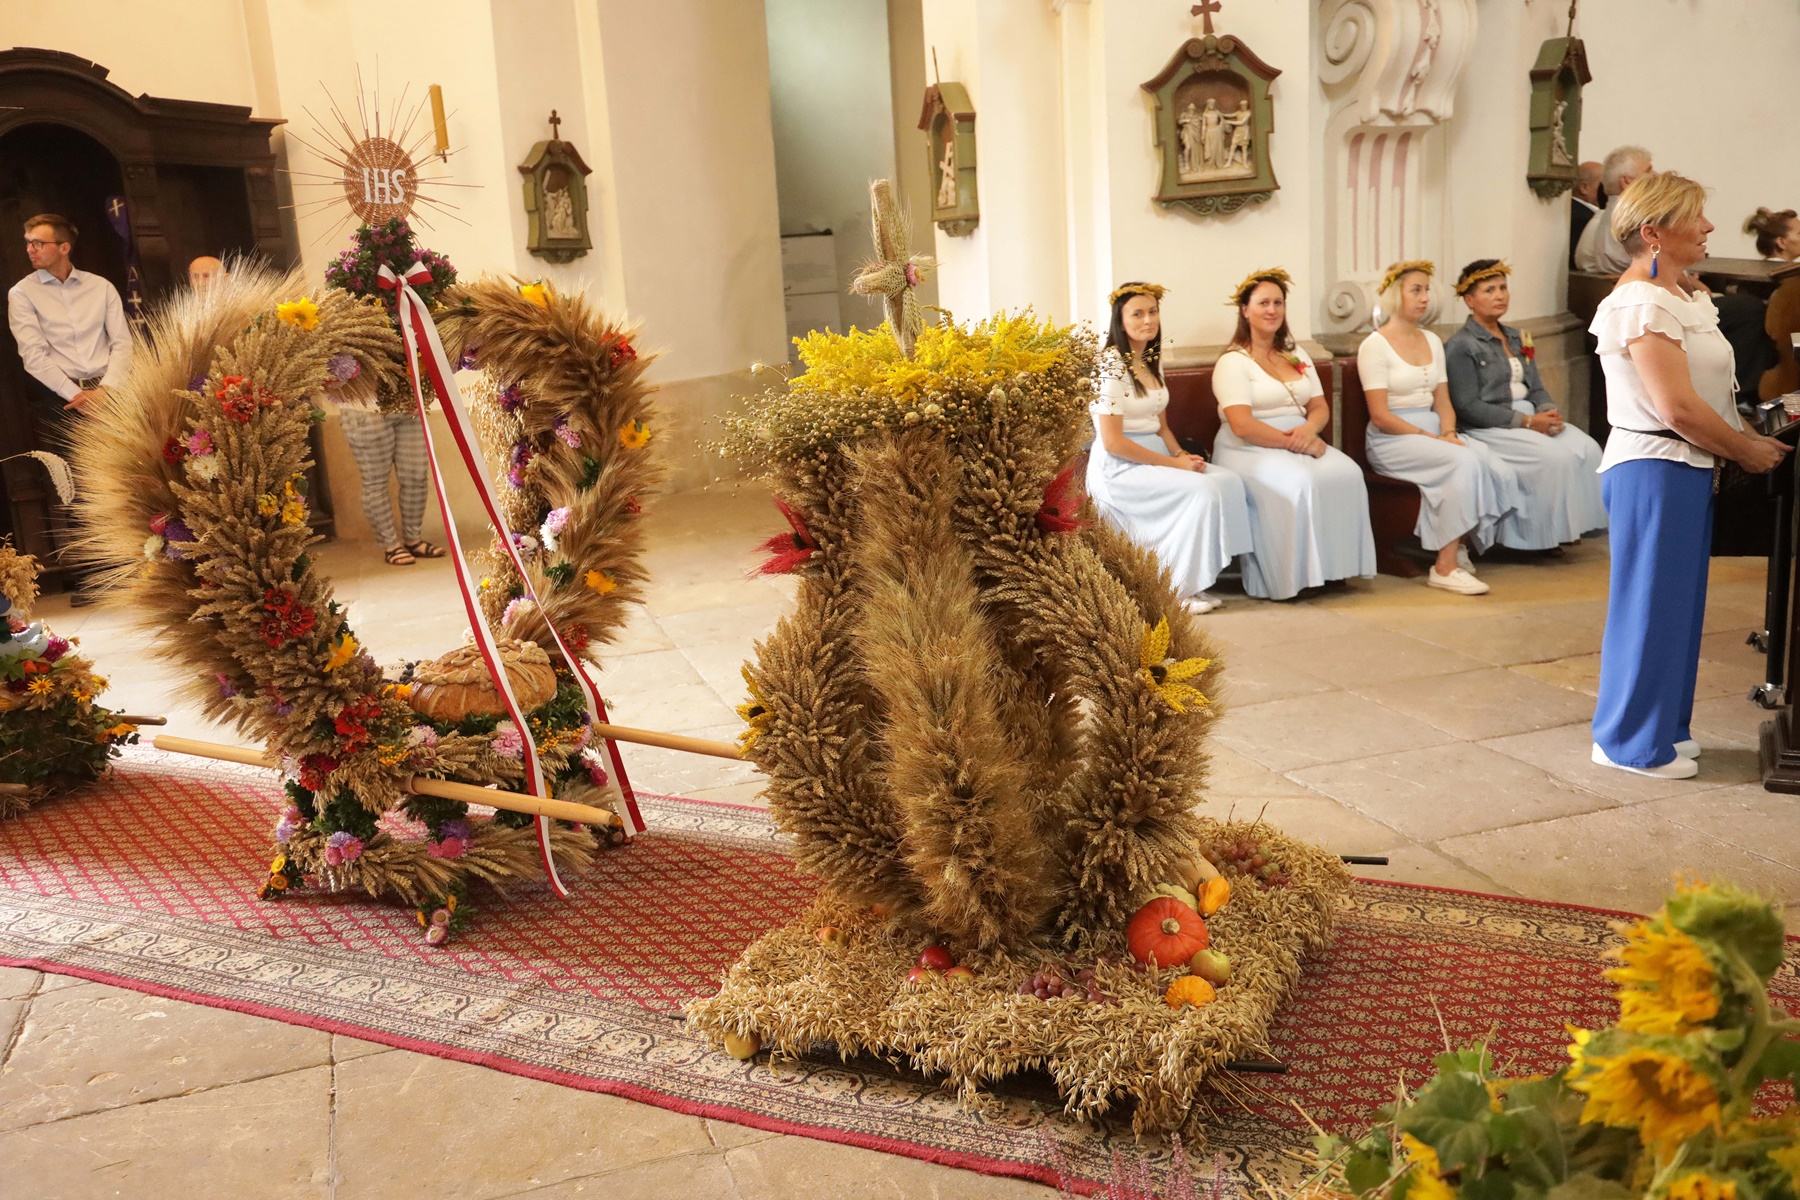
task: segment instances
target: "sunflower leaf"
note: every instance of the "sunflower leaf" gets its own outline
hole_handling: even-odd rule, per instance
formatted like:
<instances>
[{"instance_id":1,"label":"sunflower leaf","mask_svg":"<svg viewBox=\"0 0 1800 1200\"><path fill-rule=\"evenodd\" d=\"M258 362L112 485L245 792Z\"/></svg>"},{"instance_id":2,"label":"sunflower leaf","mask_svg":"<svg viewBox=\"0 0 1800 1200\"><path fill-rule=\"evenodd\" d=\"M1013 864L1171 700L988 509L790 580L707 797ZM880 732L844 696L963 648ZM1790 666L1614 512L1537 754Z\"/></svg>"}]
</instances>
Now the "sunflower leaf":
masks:
<instances>
[{"instance_id":1,"label":"sunflower leaf","mask_svg":"<svg viewBox=\"0 0 1800 1200\"><path fill-rule=\"evenodd\" d=\"M1399 1115L1396 1126L1434 1148L1444 1171L1450 1171L1484 1162L1492 1149L1487 1124L1491 1113L1489 1094L1478 1078L1470 1073L1458 1072L1440 1076L1421 1090L1411 1108Z\"/></svg>"}]
</instances>

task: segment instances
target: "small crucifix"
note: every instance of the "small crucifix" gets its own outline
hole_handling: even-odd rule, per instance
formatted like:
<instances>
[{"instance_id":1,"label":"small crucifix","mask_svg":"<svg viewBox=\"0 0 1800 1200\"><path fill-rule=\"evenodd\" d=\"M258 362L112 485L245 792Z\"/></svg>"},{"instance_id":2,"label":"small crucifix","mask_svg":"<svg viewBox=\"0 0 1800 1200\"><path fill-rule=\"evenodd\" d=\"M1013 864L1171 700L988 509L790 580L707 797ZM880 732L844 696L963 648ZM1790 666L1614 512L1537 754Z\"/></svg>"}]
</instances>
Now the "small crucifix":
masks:
<instances>
[{"instance_id":1,"label":"small crucifix","mask_svg":"<svg viewBox=\"0 0 1800 1200\"><path fill-rule=\"evenodd\" d=\"M1193 5L1190 10L1190 15L1204 17L1204 34L1211 37L1215 33L1212 22L1212 15L1222 10L1221 0L1201 0L1201 2Z\"/></svg>"},{"instance_id":2,"label":"small crucifix","mask_svg":"<svg viewBox=\"0 0 1800 1200\"><path fill-rule=\"evenodd\" d=\"M559 128L561 119L555 109L553 109L548 119L548 123L552 126L552 141L560 141L560 136Z\"/></svg>"}]
</instances>

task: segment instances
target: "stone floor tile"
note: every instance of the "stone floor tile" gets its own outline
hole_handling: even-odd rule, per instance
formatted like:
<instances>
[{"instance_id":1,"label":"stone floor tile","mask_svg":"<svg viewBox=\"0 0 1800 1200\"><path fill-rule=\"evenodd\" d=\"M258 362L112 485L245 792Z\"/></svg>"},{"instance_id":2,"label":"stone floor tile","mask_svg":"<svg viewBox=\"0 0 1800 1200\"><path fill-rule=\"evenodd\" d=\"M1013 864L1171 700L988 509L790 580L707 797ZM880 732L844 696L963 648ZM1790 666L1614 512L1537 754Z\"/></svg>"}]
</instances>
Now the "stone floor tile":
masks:
<instances>
[{"instance_id":1,"label":"stone floor tile","mask_svg":"<svg viewBox=\"0 0 1800 1200\"><path fill-rule=\"evenodd\" d=\"M1331 692L1229 710L1213 734L1221 742L1272 771L1288 771L1307 766L1450 742L1450 736L1429 724L1387 709L1378 703L1343 692Z\"/></svg>"},{"instance_id":2,"label":"stone floor tile","mask_svg":"<svg viewBox=\"0 0 1800 1200\"><path fill-rule=\"evenodd\" d=\"M668 1200L672 1197L690 1197L694 1200L735 1200L740 1196L722 1150L708 1153L684 1155L628 1167L598 1175L569 1180L547 1186L509 1194L509 1200L573 1200L578 1197L596 1200Z\"/></svg>"},{"instance_id":3,"label":"stone floor tile","mask_svg":"<svg viewBox=\"0 0 1800 1200\"><path fill-rule=\"evenodd\" d=\"M1723 747L1758 748L1761 724L1770 718L1771 714L1748 701L1743 694L1695 701L1691 725L1694 735L1706 748Z\"/></svg>"},{"instance_id":4,"label":"stone floor tile","mask_svg":"<svg viewBox=\"0 0 1800 1200\"><path fill-rule=\"evenodd\" d=\"M316 1067L0 1133L1 1195L67 1200L129 1197L133 1200L194 1200L198 1197L316 1200L329 1196L330 1068ZM404 1156L411 1162L423 1157L415 1151Z\"/></svg>"},{"instance_id":5,"label":"stone floor tile","mask_svg":"<svg viewBox=\"0 0 1800 1200\"><path fill-rule=\"evenodd\" d=\"M1272 771L1214 738L1210 740L1205 750L1208 761L1204 798L1210 805L1218 797L1228 797L1242 808L1245 800L1258 797L1310 795L1309 789L1278 772Z\"/></svg>"},{"instance_id":6,"label":"stone floor tile","mask_svg":"<svg viewBox=\"0 0 1800 1200\"><path fill-rule=\"evenodd\" d=\"M1765 791L1759 782L1711 790L1695 795L1677 796L1646 803L1635 809L1739 847L1749 853L1787 865L1800 866L1800 797Z\"/></svg>"},{"instance_id":7,"label":"stone floor tile","mask_svg":"<svg viewBox=\"0 0 1800 1200\"><path fill-rule=\"evenodd\" d=\"M1503 613L1482 619L1473 611L1466 615L1423 616L1386 622L1390 628L1500 667L1598 652L1600 648L1601 627L1567 623L1530 612ZM1476 607L1487 598L1481 596L1473 601L1457 600Z\"/></svg>"},{"instance_id":8,"label":"stone floor tile","mask_svg":"<svg viewBox=\"0 0 1800 1200\"><path fill-rule=\"evenodd\" d=\"M702 789L759 781L762 777L752 763L647 746L621 744L620 749L628 776L636 789L685 796ZM706 740L733 743L744 726L735 719L731 724L670 731Z\"/></svg>"},{"instance_id":9,"label":"stone floor tile","mask_svg":"<svg viewBox=\"0 0 1800 1200\"><path fill-rule=\"evenodd\" d=\"M1600 661L1598 653L1537 663L1519 664L1507 669L1538 681L1581 693L1591 698L1597 696ZM1762 679L1762 659L1758 654L1754 668L1743 661L1724 662L1703 657L1697 666L1696 699L1707 699L1726 696L1742 699L1754 685Z\"/></svg>"},{"instance_id":10,"label":"stone floor tile","mask_svg":"<svg viewBox=\"0 0 1800 1200\"><path fill-rule=\"evenodd\" d=\"M709 686L696 682L611 694L606 697L608 713L616 723L660 731L732 724L737 714Z\"/></svg>"},{"instance_id":11,"label":"stone floor tile","mask_svg":"<svg viewBox=\"0 0 1800 1200\"><path fill-rule=\"evenodd\" d=\"M1396 711L1429 723L1459 739L1469 741L1553 727L1592 716L1593 705L1588 697L1502 669L1490 669L1358 687L1352 690Z\"/></svg>"},{"instance_id":12,"label":"stone floor tile","mask_svg":"<svg viewBox=\"0 0 1800 1200\"><path fill-rule=\"evenodd\" d=\"M1483 740L1478 744L1539 768L1561 780L1626 805L1743 782L1743 759L1716 753L1705 753L1700 760L1700 776L1689 781L1651 779L1591 763L1592 726L1584 721L1529 733Z\"/></svg>"},{"instance_id":13,"label":"stone floor tile","mask_svg":"<svg viewBox=\"0 0 1800 1200\"><path fill-rule=\"evenodd\" d=\"M767 804L763 781L753 780L716 787L696 789L686 793L689 798L714 802L763 807Z\"/></svg>"},{"instance_id":14,"label":"stone floor tile","mask_svg":"<svg viewBox=\"0 0 1800 1200\"><path fill-rule=\"evenodd\" d=\"M21 999L35 993L39 988L42 977L40 972L33 969L14 967L0 967L0 1000Z\"/></svg>"},{"instance_id":15,"label":"stone floor tile","mask_svg":"<svg viewBox=\"0 0 1800 1200\"><path fill-rule=\"evenodd\" d=\"M1204 616L1199 624L1206 635L1221 642L1229 652L1246 647L1333 636L1352 637L1363 627L1354 618L1322 608L1310 608L1303 602L1234 601Z\"/></svg>"},{"instance_id":16,"label":"stone floor tile","mask_svg":"<svg viewBox=\"0 0 1800 1200\"><path fill-rule=\"evenodd\" d=\"M330 1062L330 1034L229 1011L93 983L44 993L34 998L23 1029L0 1081L0 1129L13 1129L323 1064Z\"/></svg>"},{"instance_id":17,"label":"stone floor tile","mask_svg":"<svg viewBox=\"0 0 1800 1200\"><path fill-rule=\"evenodd\" d=\"M771 632L777 622L792 606L764 591L752 601L658 616L658 624L677 649L687 650L696 646L722 643L741 648L747 654L753 642Z\"/></svg>"},{"instance_id":18,"label":"stone floor tile","mask_svg":"<svg viewBox=\"0 0 1800 1200\"><path fill-rule=\"evenodd\" d=\"M375 1054L393 1051L395 1047L340 1034L332 1034L331 1057L333 1062L341 1063Z\"/></svg>"},{"instance_id":19,"label":"stone floor tile","mask_svg":"<svg viewBox=\"0 0 1800 1200\"><path fill-rule=\"evenodd\" d=\"M1427 843L1466 833L1612 807L1616 802L1560 781L1540 769L1480 745L1457 743L1306 768L1291 773L1295 779L1414 841Z\"/></svg>"},{"instance_id":20,"label":"stone floor tile","mask_svg":"<svg viewBox=\"0 0 1800 1200\"><path fill-rule=\"evenodd\" d=\"M1653 911L1667 894L1674 879L1687 876L1723 880L1770 896L1800 895L1800 868L1781 865L1662 817L1645 813L1642 807L1605 810L1461 836L1441 842L1438 848L1490 874L1521 894L1636 912Z\"/></svg>"},{"instance_id":21,"label":"stone floor tile","mask_svg":"<svg viewBox=\"0 0 1800 1200\"><path fill-rule=\"evenodd\" d=\"M1233 798L1209 797L1201 809L1203 815L1220 819L1259 820L1287 834L1336 854L1376 854L1395 843L1398 831L1325 796L1309 794L1305 795Z\"/></svg>"},{"instance_id":22,"label":"stone floor tile","mask_svg":"<svg viewBox=\"0 0 1800 1200\"><path fill-rule=\"evenodd\" d=\"M743 1200L791 1200L796 1197L829 1197L833 1200L961 1200L1054 1197L1054 1190L1030 1182L939 1168L922 1161L836 1143L796 1138L779 1138L728 1151L724 1157Z\"/></svg>"},{"instance_id":23,"label":"stone floor tile","mask_svg":"<svg viewBox=\"0 0 1800 1200\"><path fill-rule=\"evenodd\" d=\"M0 1000L0 1070L3 1070L10 1058L15 1038L19 1033L29 1005L29 1000L21 999Z\"/></svg>"},{"instance_id":24,"label":"stone floor tile","mask_svg":"<svg viewBox=\"0 0 1800 1200\"><path fill-rule=\"evenodd\" d=\"M1518 894L1481 869L1482 865L1467 863L1429 847L1408 843L1393 846L1375 853L1389 857L1386 865L1352 865L1347 868L1357 877L1500 895Z\"/></svg>"},{"instance_id":25,"label":"stone floor tile","mask_svg":"<svg viewBox=\"0 0 1800 1200\"><path fill-rule=\"evenodd\" d=\"M615 697L622 698L676 686L704 685L704 681L679 650L669 649L628 654L604 655L594 680L611 709Z\"/></svg>"},{"instance_id":26,"label":"stone floor tile","mask_svg":"<svg viewBox=\"0 0 1800 1200\"><path fill-rule=\"evenodd\" d=\"M78 976L45 972L38 990L39 994L70 987L86 985L89 981Z\"/></svg>"},{"instance_id":27,"label":"stone floor tile","mask_svg":"<svg viewBox=\"0 0 1800 1200\"><path fill-rule=\"evenodd\" d=\"M1364 631L1352 638L1310 638L1258 648L1258 654L1301 668L1337 688L1349 688L1465 671L1486 666L1483 661L1402 633L1377 628Z\"/></svg>"},{"instance_id":28,"label":"stone floor tile","mask_svg":"<svg viewBox=\"0 0 1800 1200\"><path fill-rule=\"evenodd\" d=\"M338 1171L337 1200L385 1200L398 1195L440 1196L471 1200L507 1195L681 1155L712 1154L715 1149L700 1118L448 1060L398 1050L341 1063L336 1068L335 1154ZM454 1147L453 1152L422 1153L429 1146Z\"/></svg>"},{"instance_id":29,"label":"stone floor tile","mask_svg":"<svg viewBox=\"0 0 1800 1200\"><path fill-rule=\"evenodd\" d=\"M1226 654L1227 667L1215 689L1215 699L1226 709L1245 707L1298 696L1333 691L1333 685L1301 667L1269 655L1267 647L1246 647Z\"/></svg>"},{"instance_id":30,"label":"stone floor tile","mask_svg":"<svg viewBox=\"0 0 1800 1200\"><path fill-rule=\"evenodd\" d=\"M704 1122L708 1133L715 1145L722 1150L729 1150L782 1136L765 1130L708 1117Z\"/></svg>"}]
</instances>

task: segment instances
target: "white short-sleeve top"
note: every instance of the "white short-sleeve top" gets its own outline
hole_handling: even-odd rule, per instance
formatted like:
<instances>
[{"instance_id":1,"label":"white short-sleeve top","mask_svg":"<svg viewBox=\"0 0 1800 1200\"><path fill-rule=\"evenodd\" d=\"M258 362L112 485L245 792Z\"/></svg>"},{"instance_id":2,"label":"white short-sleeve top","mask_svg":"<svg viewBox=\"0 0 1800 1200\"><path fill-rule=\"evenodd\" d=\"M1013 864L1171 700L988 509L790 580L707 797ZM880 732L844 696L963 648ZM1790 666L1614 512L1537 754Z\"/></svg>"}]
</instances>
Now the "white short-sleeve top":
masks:
<instances>
[{"instance_id":1,"label":"white short-sleeve top","mask_svg":"<svg viewBox=\"0 0 1800 1200\"><path fill-rule=\"evenodd\" d=\"M1427 329L1424 334L1431 351L1430 363L1420 366L1406 362L1379 331L1373 332L1360 344L1357 355L1359 378L1364 391L1386 389L1388 408L1393 411L1427 409L1434 404L1436 388L1448 380L1442 341Z\"/></svg>"},{"instance_id":2,"label":"white short-sleeve top","mask_svg":"<svg viewBox=\"0 0 1800 1200\"><path fill-rule=\"evenodd\" d=\"M1123 431L1128 434L1159 433L1161 415L1169 404L1169 393L1165 385L1148 389L1140 395L1134 386L1124 360L1116 349L1109 347L1102 352L1096 373L1095 398L1090 404L1090 412L1096 419L1103 415L1123 416Z\"/></svg>"},{"instance_id":3,"label":"white short-sleeve top","mask_svg":"<svg viewBox=\"0 0 1800 1200\"><path fill-rule=\"evenodd\" d=\"M1631 343L1648 334L1660 334L1679 344L1686 354L1689 374L1696 393L1734 429L1744 428L1734 400L1736 385L1734 350L1719 328L1718 313L1709 295L1701 291L1685 298L1652 282L1638 280L1620 285L1602 301L1588 330L1594 335L1606 384L1608 420L1612 427L1603 455L1601 470L1634 459L1658 459L1711 468L1715 456L1684 440L1642 432L1666 429L1627 350Z\"/></svg>"},{"instance_id":4,"label":"white short-sleeve top","mask_svg":"<svg viewBox=\"0 0 1800 1200\"><path fill-rule=\"evenodd\" d=\"M1318 373L1304 348L1296 346L1292 352L1300 370L1300 378L1286 381L1276 379L1262 364L1240 349L1230 350L1218 360L1213 373L1213 390L1222 415L1226 408L1248 406L1256 419L1304 414L1309 401L1324 394Z\"/></svg>"}]
</instances>

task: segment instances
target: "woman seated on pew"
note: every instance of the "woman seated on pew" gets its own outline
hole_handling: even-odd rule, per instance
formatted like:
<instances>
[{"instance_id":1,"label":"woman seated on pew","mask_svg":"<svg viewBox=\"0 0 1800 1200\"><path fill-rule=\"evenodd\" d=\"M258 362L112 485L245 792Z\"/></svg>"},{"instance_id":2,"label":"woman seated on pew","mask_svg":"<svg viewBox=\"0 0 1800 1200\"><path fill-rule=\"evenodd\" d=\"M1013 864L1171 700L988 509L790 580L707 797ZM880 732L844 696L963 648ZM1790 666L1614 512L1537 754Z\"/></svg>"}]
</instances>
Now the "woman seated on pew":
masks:
<instances>
[{"instance_id":1,"label":"woman seated on pew","mask_svg":"<svg viewBox=\"0 0 1800 1200\"><path fill-rule=\"evenodd\" d=\"M1415 259L1389 267L1378 290L1381 307L1390 316L1360 344L1356 359L1371 421L1366 443L1369 464L1377 473L1416 484L1421 494L1420 514L1415 531L1425 549L1437 555L1426 584L1465 595L1483 595L1491 589L1476 577L1466 544L1480 551L1492 543L1498 522L1511 508L1510 483L1497 474L1497 464L1485 447L1460 437L1447 389L1444 351L1440 339L1419 325L1429 308L1433 263Z\"/></svg>"},{"instance_id":2,"label":"woman seated on pew","mask_svg":"<svg viewBox=\"0 0 1800 1200\"><path fill-rule=\"evenodd\" d=\"M1787 264L1800 259L1800 215L1793 209L1776 210L1761 207L1743 223L1743 233L1754 237L1757 252L1767 261Z\"/></svg>"},{"instance_id":3,"label":"woman seated on pew","mask_svg":"<svg viewBox=\"0 0 1800 1200\"><path fill-rule=\"evenodd\" d=\"M1351 459L1319 438L1330 417L1319 375L1306 351L1296 343L1288 328L1285 304L1292 277L1280 267L1255 272L1236 287L1231 298L1239 313L1231 347L1214 368L1213 389L1223 419L1213 459L1242 477L1248 497L1252 549L1242 566L1245 592L1260 598L1286 599L1330 581L1375 574L1375 553L1363 472Z\"/></svg>"},{"instance_id":4,"label":"woman seated on pew","mask_svg":"<svg viewBox=\"0 0 1800 1200\"><path fill-rule=\"evenodd\" d=\"M1244 486L1236 475L1180 448L1165 417L1170 396L1161 371L1160 299L1166 290L1157 284L1133 282L1122 285L1110 295L1111 322L1099 364L1095 399L1089 407L1097 430L1087 466L1086 487L1099 513L1135 543L1153 551L1171 577L1185 609L1196 614L1210 611L1221 603L1207 592L1230 561L1252 549Z\"/></svg>"},{"instance_id":5,"label":"woman seated on pew","mask_svg":"<svg viewBox=\"0 0 1800 1200\"><path fill-rule=\"evenodd\" d=\"M1510 306L1509 265L1494 259L1482 259L1465 266L1454 288L1471 313L1466 323L1445 345L1449 392L1459 430L1487 447L1518 475L1517 507L1500 521L1496 537L1500 545L1519 550L1549 550L1607 526L1599 476L1601 448L1587 433L1566 424L1543 384L1534 360L1533 346L1517 329L1500 323Z\"/></svg>"}]
</instances>

